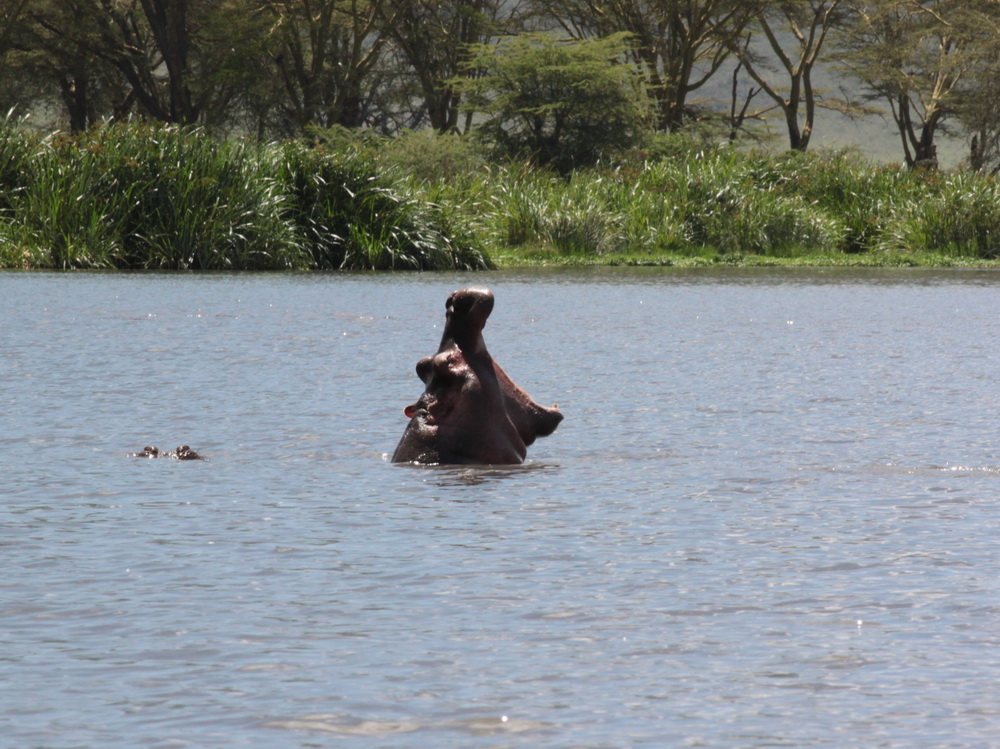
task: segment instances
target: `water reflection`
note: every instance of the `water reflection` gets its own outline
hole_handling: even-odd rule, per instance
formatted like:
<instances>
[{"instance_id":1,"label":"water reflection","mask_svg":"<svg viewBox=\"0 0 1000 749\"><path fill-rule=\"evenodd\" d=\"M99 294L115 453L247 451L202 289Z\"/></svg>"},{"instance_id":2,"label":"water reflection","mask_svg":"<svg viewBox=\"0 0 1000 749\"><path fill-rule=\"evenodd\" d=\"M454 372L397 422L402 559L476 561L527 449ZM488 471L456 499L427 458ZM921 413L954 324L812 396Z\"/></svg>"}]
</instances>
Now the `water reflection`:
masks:
<instances>
[{"instance_id":1,"label":"water reflection","mask_svg":"<svg viewBox=\"0 0 1000 749\"><path fill-rule=\"evenodd\" d=\"M271 728L359 737L383 737L429 730L441 730L460 733L470 736L495 736L531 734L539 738L547 734L552 734L553 724L540 721L518 719L506 715L477 717L431 723L423 723L417 720L368 720L343 714L313 714L286 720L274 720L266 722L265 726Z\"/></svg>"},{"instance_id":2,"label":"water reflection","mask_svg":"<svg viewBox=\"0 0 1000 749\"><path fill-rule=\"evenodd\" d=\"M502 273L504 280L527 284L582 285L594 286L623 285L634 287L669 285L717 286L721 284L733 286L826 286L833 285L882 286L917 286L966 285L995 287L1000 284L1000 268L935 269L931 268L774 267L629 267L614 268L594 267L559 267L506 271Z\"/></svg>"},{"instance_id":3,"label":"water reflection","mask_svg":"<svg viewBox=\"0 0 1000 749\"><path fill-rule=\"evenodd\" d=\"M494 466L486 465L460 466L438 465L425 465L409 463L401 464L393 464L396 469L416 471L423 482L442 488L465 486L471 487L489 483L500 482L524 477L557 472L559 468L556 464L528 460L524 464Z\"/></svg>"}]
</instances>

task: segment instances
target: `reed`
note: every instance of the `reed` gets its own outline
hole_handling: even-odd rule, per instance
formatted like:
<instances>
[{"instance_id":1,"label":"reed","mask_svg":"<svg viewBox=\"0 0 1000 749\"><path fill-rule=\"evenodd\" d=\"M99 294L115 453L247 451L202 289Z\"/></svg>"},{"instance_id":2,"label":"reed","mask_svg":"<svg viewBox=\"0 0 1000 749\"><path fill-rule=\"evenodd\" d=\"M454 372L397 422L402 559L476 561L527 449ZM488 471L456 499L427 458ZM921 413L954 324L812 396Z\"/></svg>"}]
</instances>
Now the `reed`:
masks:
<instances>
[{"instance_id":1,"label":"reed","mask_svg":"<svg viewBox=\"0 0 1000 749\"><path fill-rule=\"evenodd\" d=\"M313 267L323 269L363 268L370 269L446 269L487 267L487 261L476 247L459 243L444 231L442 224L448 219L438 206L408 191L402 181L381 168L375 159L362 151L350 149L334 154L298 141L284 144L282 179L293 200L292 219L310 249Z\"/></svg>"},{"instance_id":2,"label":"reed","mask_svg":"<svg viewBox=\"0 0 1000 749\"><path fill-rule=\"evenodd\" d=\"M728 151L709 154L695 154L685 159L648 165L640 177L643 189L659 193L673 204L675 220L683 227L683 235L689 246L711 246L723 254L765 254L785 256L806 251L821 253L836 251L842 230L836 219L798 196L784 194L780 188L783 182L764 159Z\"/></svg>"},{"instance_id":3,"label":"reed","mask_svg":"<svg viewBox=\"0 0 1000 749\"><path fill-rule=\"evenodd\" d=\"M841 251L849 253L860 253L872 250L879 246L897 205L921 193L924 176L898 166L871 164L851 154L834 154L826 157L790 152L776 160L780 177L779 188L783 193L799 197L839 220L845 229Z\"/></svg>"},{"instance_id":4,"label":"reed","mask_svg":"<svg viewBox=\"0 0 1000 749\"><path fill-rule=\"evenodd\" d=\"M44 260L37 258L31 264L63 268L279 269L303 266L306 256L286 217L287 201L273 175L274 165L262 149L239 142L217 143L201 132L160 126L128 125L102 127L76 137L56 135L41 141L25 171L24 186L13 199L9 214L18 227L18 242L25 247L39 247L45 252Z\"/></svg>"},{"instance_id":5,"label":"reed","mask_svg":"<svg viewBox=\"0 0 1000 749\"><path fill-rule=\"evenodd\" d=\"M488 178L493 190L494 227L487 244L491 253L509 257L511 248L574 255L619 255L632 258L667 253L684 257L728 259L760 256L791 258L871 254L880 262L905 263L906 253L920 253L923 264L933 257L1000 258L1000 190L995 179L966 172L940 175L912 171L889 165L874 165L848 155L787 154L772 156L721 149L580 171L564 179L551 174L508 167L491 171Z\"/></svg>"},{"instance_id":6,"label":"reed","mask_svg":"<svg viewBox=\"0 0 1000 749\"><path fill-rule=\"evenodd\" d=\"M0 218L0 262L9 267L281 270L339 268L431 268L488 267L488 262L478 248L458 244L441 229L442 211L400 188L371 160L352 153L330 154L301 142L264 145L241 140L217 141L201 130L130 123L103 127L75 137L55 135L24 149L25 157L0 173L7 206ZM13 132L0 135L0 161L6 144L17 143Z\"/></svg>"},{"instance_id":7,"label":"reed","mask_svg":"<svg viewBox=\"0 0 1000 749\"><path fill-rule=\"evenodd\" d=\"M26 165L36 148L36 140L26 128L10 114L0 122L0 216L11 209L13 200L26 183L27 173Z\"/></svg>"},{"instance_id":8,"label":"reed","mask_svg":"<svg viewBox=\"0 0 1000 749\"><path fill-rule=\"evenodd\" d=\"M1000 258L1000 186L996 181L971 173L953 173L926 183L923 190L897 203L877 249L886 252L932 252L951 257L974 257L988 259Z\"/></svg>"},{"instance_id":9,"label":"reed","mask_svg":"<svg viewBox=\"0 0 1000 749\"><path fill-rule=\"evenodd\" d=\"M566 179L537 172L511 179L511 170L501 173L496 183L496 209L501 228L494 234L507 246L543 246L563 254L593 254L677 252L683 254L702 254L707 245L724 254L750 253L787 255L807 249L811 252L835 252L842 242L843 226L833 217L802 199L762 185L744 159L725 154L714 156L664 160L647 164L581 171Z\"/></svg>"},{"instance_id":10,"label":"reed","mask_svg":"<svg viewBox=\"0 0 1000 749\"><path fill-rule=\"evenodd\" d=\"M760 154L726 148L680 149L651 159L647 154L562 175L520 163L487 163L471 141L413 133L389 144L372 135L268 143L215 139L202 130L136 123L105 126L77 136L36 136L9 118L0 124L0 263L1 267L298 270L323 269L479 269L492 267L491 256L551 261L654 264L731 262L754 263L810 257L814 263L918 263L1000 259L1000 188L995 178L964 172L936 174L870 164L848 155Z\"/></svg>"},{"instance_id":11,"label":"reed","mask_svg":"<svg viewBox=\"0 0 1000 749\"><path fill-rule=\"evenodd\" d=\"M25 184L10 200L11 235L19 249L38 248L39 252L34 254L40 265L59 268L81 267L102 268L114 267L120 248L112 217L116 207L105 202L96 184L103 174L95 159L87 157L69 160L62 158L58 152L63 146L56 138L40 143L30 163L30 175Z\"/></svg>"}]
</instances>

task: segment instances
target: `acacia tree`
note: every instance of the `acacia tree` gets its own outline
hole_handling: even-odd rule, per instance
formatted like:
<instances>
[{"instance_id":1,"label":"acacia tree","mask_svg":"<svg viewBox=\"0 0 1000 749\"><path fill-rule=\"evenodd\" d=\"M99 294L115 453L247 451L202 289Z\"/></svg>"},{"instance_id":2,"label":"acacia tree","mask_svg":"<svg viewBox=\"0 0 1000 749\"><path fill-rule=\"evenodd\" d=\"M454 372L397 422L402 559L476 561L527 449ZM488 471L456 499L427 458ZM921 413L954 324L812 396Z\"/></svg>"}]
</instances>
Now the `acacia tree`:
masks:
<instances>
[{"instance_id":1,"label":"acacia tree","mask_svg":"<svg viewBox=\"0 0 1000 749\"><path fill-rule=\"evenodd\" d=\"M643 136L648 108L634 67L621 62L627 48L627 34L618 34L602 39L568 40L542 33L503 38L498 44L473 46L467 66L482 72L479 77L458 78L453 82L467 97L467 106L484 114L487 119L477 130L504 156L529 159L565 173L577 167L593 164L601 157L635 144Z\"/></svg>"},{"instance_id":2,"label":"acacia tree","mask_svg":"<svg viewBox=\"0 0 1000 749\"><path fill-rule=\"evenodd\" d=\"M985 31L985 38L976 64L967 78L958 97L958 116L970 139L969 167L976 171L994 175L1000 173L1000 13L982 19Z\"/></svg>"},{"instance_id":3,"label":"acacia tree","mask_svg":"<svg viewBox=\"0 0 1000 749\"><path fill-rule=\"evenodd\" d=\"M240 131L255 133L262 138L269 134L274 128L280 101L281 82L277 78L269 53L272 24L267 14L260 11L258 0L216 0L219 12L201 18L197 28L197 64L192 71L198 75L198 87L207 91L200 112L200 122L211 127L233 127Z\"/></svg>"},{"instance_id":4,"label":"acacia tree","mask_svg":"<svg viewBox=\"0 0 1000 749\"><path fill-rule=\"evenodd\" d=\"M63 97L73 130L87 126L88 81L79 79L80 66L73 64L72 48L58 43L48 44L52 36L38 22L38 17L59 11L65 12L74 6L74 0L68 0L61 5L52 0L35 0L29 9L19 0L16 9L11 2L0 2L0 64L2 68L0 96L3 102L0 106L5 110L13 106L27 112L36 104L50 105L56 103L56 90L71 96ZM73 107L74 100L83 103L82 107ZM83 116L77 117L74 110L80 111Z\"/></svg>"},{"instance_id":5,"label":"acacia tree","mask_svg":"<svg viewBox=\"0 0 1000 749\"><path fill-rule=\"evenodd\" d=\"M389 41L389 30L409 1L395 2L388 0L259 0L260 6L272 19L271 37L273 41L271 57L283 84L285 105L291 122L299 131L310 125L355 127L361 125L365 117L366 104L373 87L370 80Z\"/></svg>"},{"instance_id":6,"label":"acacia tree","mask_svg":"<svg viewBox=\"0 0 1000 749\"><path fill-rule=\"evenodd\" d=\"M34 0L31 11L33 60L29 63L60 83L61 95L69 113L71 125L76 130L95 118L93 90L98 83L102 93L113 92L116 101L99 116L123 116L134 108L141 115L168 122L187 124L197 122L218 92L213 82L203 74L207 66L199 32L213 17L230 12L236 0Z\"/></svg>"},{"instance_id":7,"label":"acacia tree","mask_svg":"<svg viewBox=\"0 0 1000 749\"><path fill-rule=\"evenodd\" d=\"M813 73L832 29L843 17L843 0L758 0L752 4L753 29L761 33L766 43L758 48L752 45L752 36L748 35L736 52L747 72L764 93L783 114L791 150L807 151L814 127L817 107L830 105L842 110L843 103L823 100L813 83Z\"/></svg>"},{"instance_id":8,"label":"acacia tree","mask_svg":"<svg viewBox=\"0 0 1000 749\"><path fill-rule=\"evenodd\" d=\"M9 50L17 44L17 37L19 33L21 24L26 14L26 10L30 0L0 0L0 62Z\"/></svg>"},{"instance_id":9,"label":"acacia tree","mask_svg":"<svg viewBox=\"0 0 1000 749\"><path fill-rule=\"evenodd\" d=\"M9 76L10 61L8 56L13 50L24 48L25 20L29 0L0 0L0 82L4 82Z\"/></svg>"},{"instance_id":10,"label":"acacia tree","mask_svg":"<svg viewBox=\"0 0 1000 749\"><path fill-rule=\"evenodd\" d=\"M499 0L412 0L401 7L393 23L387 24L393 41L417 81L427 118L434 129L442 133L458 130L462 111L460 91L450 82L467 70L462 66L468 58L469 45L485 43L499 29L509 33L513 30L510 23L518 15L516 4ZM472 113L467 113L466 130Z\"/></svg>"},{"instance_id":11,"label":"acacia tree","mask_svg":"<svg viewBox=\"0 0 1000 749\"><path fill-rule=\"evenodd\" d=\"M870 99L884 101L889 107L900 137L907 166L937 168L937 136L957 112L963 84L983 60L983 53L989 46L997 12L995 2L940 0L921 2L914 0L877 0L853 4L856 22L846 40L842 64L868 89Z\"/></svg>"},{"instance_id":12,"label":"acacia tree","mask_svg":"<svg viewBox=\"0 0 1000 749\"><path fill-rule=\"evenodd\" d=\"M198 119L199 104L192 94L190 85L189 55L192 47L189 29L189 12L193 5L206 6L206 0L89 0L81 5L80 12L95 22L99 40L89 48L91 52L116 68L130 87L130 96L146 115L166 122L191 123ZM73 26L66 26L59 30L60 34L79 43L84 43Z\"/></svg>"},{"instance_id":13,"label":"acacia tree","mask_svg":"<svg viewBox=\"0 0 1000 749\"><path fill-rule=\"evenodd\" d=\"M188 12L192 0L140 0L153 40L167 73L166 120L173 122L187 123L196 121L198 115L189 85L189 56L191 45L188 24ZM114 13L114 4L108 0L103 0L103 4L110 15Z\"/></svg>"},{"instance_id":14,"label":"acacia tree","mask_svg":"<svg viewBox=\"0 0 1000 749\"><path fill-rule=\"evenodd\" d=\"M729 55L748 17L745 3L738 0L535 0L549 20L557 23L574 38L602 37L619 32L631 33L634 42L629 52L642 71L647 91L655 108L657 129L672 131L682 127L689 112L688 98L715 74Z\"/></svg>"}]
</instances>

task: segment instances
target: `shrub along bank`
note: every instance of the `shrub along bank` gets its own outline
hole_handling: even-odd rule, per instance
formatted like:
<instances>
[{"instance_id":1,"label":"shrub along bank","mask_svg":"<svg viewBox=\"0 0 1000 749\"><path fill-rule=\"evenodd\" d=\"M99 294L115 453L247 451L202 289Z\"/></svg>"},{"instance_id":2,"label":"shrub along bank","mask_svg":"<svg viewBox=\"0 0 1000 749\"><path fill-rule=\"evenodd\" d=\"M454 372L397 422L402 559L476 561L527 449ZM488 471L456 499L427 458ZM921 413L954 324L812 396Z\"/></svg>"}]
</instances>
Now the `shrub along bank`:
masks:
<instances>
[{"instance_id":1,"label":"shrub along bank","mask_svg":"<svg viewBox=\"0 0 1000 749\"><path fill-rule=\"evenodd\" d=\"M674 264L797 262L862 265L992 263L1000 257L1000 186L995 179L966 172L930 173L874 164L846 156L821 157L797 153L773 156L726 150L688 154L573 173L568 180L519 168L495 168L472 179L465 189L490 205L490 227L485 243L499 262L529 258L536 261Z\"/></svg>"},{"instance_id":2,"label":"shrub along bank","mask_svg":"<svg viewBox=\"0 0 1000 749\"><path fill-rule=\"evenodd\" d=\"M457 241L440 208L412 194L373 159L352 147L337 153L301 142L259 144L242 140L218 141L199 130L134 124L103 127L75 137L56 135L40 139L9 123L0 130L0 266L27 268L213 269L479 269L490 265L478 247Z\"/></svg>"},{"instance_id":3,"label":"shrub along bank","mask_svg":"<svg viewBox=\"0 0 1000 749\"><path fill-rule=\"evenodd\" d=\"M777 156L733 150L678 147L634 154L617 162L563 176L522 163L490 164L472 142L456 137L416 133L389 140L318 133L313 140L272 143L214 139L202 131L138 124L107 126L79 136L38 137L10 122L0 128L0 266L11 268L288 269L475 269L491 267L491 256L505 265L527 263L683 264L801 262L816 264L989 264L1000 258L1000 189L995 179L966 172L930 173L872 164L858 158L791 153Z\"/></svg>"}]
</instances>

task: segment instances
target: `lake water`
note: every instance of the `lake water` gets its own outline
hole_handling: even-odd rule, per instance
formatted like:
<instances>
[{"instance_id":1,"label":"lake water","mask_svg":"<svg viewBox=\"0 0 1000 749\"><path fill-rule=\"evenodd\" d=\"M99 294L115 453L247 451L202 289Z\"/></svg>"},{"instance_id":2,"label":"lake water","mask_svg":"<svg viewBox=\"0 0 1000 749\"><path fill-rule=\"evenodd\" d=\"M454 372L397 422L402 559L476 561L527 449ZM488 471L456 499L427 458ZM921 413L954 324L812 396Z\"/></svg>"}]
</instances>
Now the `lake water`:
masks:
<instances>
[{"instance_id":1,"label":"lake water","mask_svg":"<svg viewBox=\"0 0 1000 749\"><path fill-rule=\"evenodd\" d=\"M0 559L0 745L7 747L768 747L996 745L1000 727L1000 273L967 271L621 270L602 269L460 274L216 275L0 274ZM411 467L387 462L406 424L402 409L423 390L412 367L438 346L447 294L469 282L491 286L498 302L484 334L495 358L537 401L558 404L567 418L554 434L535 443L524 466L498 468ZM185 462L126 458L145 445L194 447L209 460Z\"/></svg>"}]
</instances>

